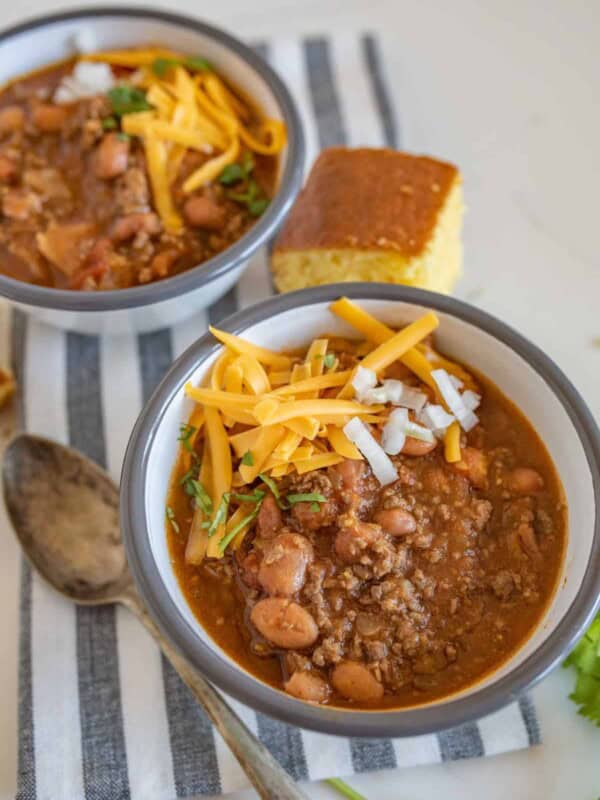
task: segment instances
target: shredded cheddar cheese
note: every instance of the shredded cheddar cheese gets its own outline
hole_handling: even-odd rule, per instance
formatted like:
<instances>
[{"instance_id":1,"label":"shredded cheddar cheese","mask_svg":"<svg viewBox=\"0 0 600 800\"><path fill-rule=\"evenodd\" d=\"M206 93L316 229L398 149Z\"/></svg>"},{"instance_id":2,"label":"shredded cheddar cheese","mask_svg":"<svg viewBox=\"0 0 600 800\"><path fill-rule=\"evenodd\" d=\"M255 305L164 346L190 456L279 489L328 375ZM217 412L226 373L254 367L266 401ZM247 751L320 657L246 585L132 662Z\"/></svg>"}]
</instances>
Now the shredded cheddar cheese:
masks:
<instances>
[{"instance_id":1,"label":"shredded cheddar cheese","mask_svg":"<svg viewBox=\"0 0 600 800\"><path fill-rule=\"evenodd\" d=\"M232 90L206 61L163 48L152 47L142 49L114 50L84 55L82 59L136 70L130 80L137 90L145 90L146 108L122 114L121 123L123 132L143 139L155 206L167 231L176 235L183 227L173 203L172 190L188 150L201 153L206 159L184 179L182 188L186 195L217 180L225 168L233 164L245 153L273 156L282 151L286 143L286 126L280 119L265 119L252 123L252 115L246 102Z\"/></svg>"},{"instance_id":2,"label":"shredded cheddar cheese","mask_svg":"<svg viewBox=\"0 0 600 800\"><path fill-rule=\"evenodd\" d=\"M198 480L211 504L195 511L185 558L193 564L205 557L221 558L227 547L238 548L258 515L266 492L277 490L273 481L295 474L303 475L340 464L344 459L367 460L377 477L373 459L384 452L386 427L401 424L391 402L379 402L376 396L368 401L352 384L356 369L340 369L340 346L337 339L315 339L304 353L281 354L219 329L209 329L223 345L203 386L185 385L185 394L197 404L184 433L195 450L202 444L201 467L196 456L187 452L183 455L190 474L198 470ZM442 363L453 365L424 341L439 324L432 311L395 332L343 297L331 306L334 312L357 328L369 341L355 350L360 366L377 375L398 360L414 372L429 399L430 419L442 419L431 371ZM443 441L444 455L449 464L461 461L461 427L455 417L446 413L446 430L422 427L420 418L410 405L403 408L407 436L417 436L418 430ZM213 91L213 100L221 109L232 100ZM473 380L458 364L454 376ZM395 467L386 455L392 481Z\"/></svg>"}]
</instances>

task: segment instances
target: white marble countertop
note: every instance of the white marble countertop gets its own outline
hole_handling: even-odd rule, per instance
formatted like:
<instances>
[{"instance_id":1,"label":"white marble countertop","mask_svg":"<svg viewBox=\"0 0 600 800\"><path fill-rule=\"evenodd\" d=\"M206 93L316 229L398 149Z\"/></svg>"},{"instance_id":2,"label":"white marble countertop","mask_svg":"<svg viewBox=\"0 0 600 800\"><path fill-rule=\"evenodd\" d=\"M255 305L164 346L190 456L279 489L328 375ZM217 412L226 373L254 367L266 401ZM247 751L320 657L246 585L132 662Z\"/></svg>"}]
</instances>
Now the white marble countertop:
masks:
<instances>
[{"instance_id":1,"label":"white marble countertop","mask_svg":"<svg viewBox=\"0 0 600 800\"><path fill-rule=\"evenodd\" d=\"M600 411L600 348L593 342L599 338L600 260L597 246L600 120L597 90L600 83L600 5L579 0L471 0L403 2L396 0L343 0L303 0L300 10L297 0L262 0L251 4L236 0L222 0L208 8L211 20L246 38L322 32L335 28L370 29L381 33L391 86L399 109L405 149L442 156L462 166L468 209L465 233L467 271L456 294L494 313L526 334L555 359L577 386L597 417ZM352 784L372 800L412 800L526 797L530 800L592 799L600 795L600 730L578 717L568 697L573 677L560 669L534 691L545 743L532 750L497 757L353 778ZM16 770L17 608L20 561L3 513L0 509L0 617L3 639L0 655L0 800L14 797ZM51 0L27 0L0 10L0 26L58 8ZM163 5L195 15L202 10L191 0ZM335 797L329 787L310 786L308 796L321 800ZM0 359L6 342L0 325ZM251 791L235 797L253 797Z\"/></svg>"}]
</instances>

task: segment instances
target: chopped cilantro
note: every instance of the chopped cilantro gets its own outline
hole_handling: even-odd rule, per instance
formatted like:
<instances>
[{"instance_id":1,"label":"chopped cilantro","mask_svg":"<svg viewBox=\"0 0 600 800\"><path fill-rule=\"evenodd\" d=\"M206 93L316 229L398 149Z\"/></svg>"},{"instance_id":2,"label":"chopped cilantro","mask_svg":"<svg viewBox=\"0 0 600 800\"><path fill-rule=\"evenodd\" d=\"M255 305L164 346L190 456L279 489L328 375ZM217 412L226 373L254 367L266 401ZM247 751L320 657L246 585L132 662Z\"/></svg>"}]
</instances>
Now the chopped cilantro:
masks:
<instances>
[{"instance_id":1,"label":"chopped cilantro","mask_svg":"<svg viewBox=\"0 0 600 800\"><path fill-rule=\"evenodd\" d=\"M190 480L193 476L196 470L192 467L181 477L179 481L179 485L186 487L186 485Z\"/></svg>"},{"instance_id":2,"label":"chopped cilantro","mask_svg":"<svg viewBox=\"0 0 600 800\"><path fill-rule=\"evenodd\" d=\"M233 163L226 166L221 173L219 177L219 182L224 185L227 186L231 185L245 178L246 176L241 165L237 163Z\"/></svg>"},{"instance_id":3,"label":"chopped cilantro","mask_svg":"<svg viewBox=\"0 0 600 800\"><path fill-rule=\"evenodd\" d=\"M241 531L255 520L259 513L262 503L262 498L261 498L251 513L244 518L230 531L226 535L222 537L218 544L219 551L223 552L227 546L238 534Z\"/></svg>"},{"instance_id":4,"label":"chopped cilantro","mask_svg":"<svg viewBox=\"0 0 600 800\"><path fill-rule=\"evenodd\" d=\"M128 134L124 132L121 131L116 134L117 139L124 142L127 142L131 140L131 136Z\"/></svg>"},{"instance_id":5,"label":"chopped cilantro","mask_svg":"<svg viewBox=\"0 0 600 800\"><path fill-rule=\"evenodd\" d=\"M247 209L252 216L260 216L269 204L269 200L262 195L260 188L253 178L249 178L247 184L247 188L245 192L237 192L231 191L227 192L227 196L234 201L246 206Z\"/></svg>"},{"instance_id":6,"label":"chopped cilantro","mask_svg":"<svg viewBox=\"0 0 600 800\"><path fill-rule=\"evenodd\" d=\"M328 500L321 494L316 492L308 493L288 494L286 498L287 502L291 505L302 502L306 502L310 503L311 511L318 512L320 509L320 503L324 503Z\"/></svg>"},{"instance_id":7,"label":"chopped cilantro","mask_svg":"<svg viewBox=\"0 0 600 800\"><path fill-rule=\"evenodd\" d=\"M579 713L600 727L600 615L599 613L585 635L565 661L565 667L574 667L577 673L575 689L570 697L579 707Z\"/></svg>"},{"instance_id":8,"label":"chopped cilantro","mask_svg":"<svg viewBox=\"0 0 600 800\"><path fill-rule=\"evenodd\" d=\"M170 522L171 526L176 533L180 533L180 528L176 520L174 512L172 508L167 505L166 508L166 519Z\"/></svg>"},{"instance_id":9,"label":"chopped cilantro","mask_svg":"<svg viewBox=\"0 0 600 800\"><path fill-rule=\"evenodd\" d=\"M152 110L153 106L147 101L145 92L135 87L127 85L120 85L109 90L107 94L112 106L113 113L117 116L144 111Z\"/></svg>"},{"instance_id":10,"label":"chopped cilantro","mask_svg":"<svg viewBox=\"0 0 600 800\"><path fill-rule=\"evenodd\" d=\"M332 353L327 353L324 358L324 363L325 367L329 369L333 367L335 363L336 358L334 354Z\"/></svg>"},{"instance_id":11,"label":"chopped cilantro","mask_svg":"<svg viewBox=\"0 0 600 800\"><path fill-rule=\"evenodd\" d=\"M272 478L268 476L261 472L258 477L263 481L270 490L274 497L278 506L282 509L286 509L288 507L282 500L276 482Z\"/></svg>"},{"instance_id":12,"label":"chopped cilantro","mask_svg":"<svg viewBox=\"0 0 600 800\"><path fill-rule=\"evenodd\" d=\"M105 118L101 121L102 128L107 131L116 129L118 127L118 123L114 116L110 116Z\"/></svg>"},{"instance_id":13,"label":"chopped cilantro","mask_svg":"<svg viewBox=\"0 0 600 800\"><path fill-rule=\"evenodd\" d=\"M265 496L265 492L260 490L256 490L251 494L246 494L232 493L231 497L236 500L240 502L245 502L256 503L262 500Z\"/></svg>"},{"instance_id":14,"label":"chopped cilantro","mask_svg":"<svg viewBox=\"0 0 600 800\"><path fill-rule=\"evenodd\" d=\"M179 66L183 66L192 71L204 71L212 69L210 63L205 59L201 57L191 57L182 59L162 58L156 59L152 64L152 70L157 76L163 78L172 67Z\"/></svg>"},{"instance_id":15,"label":"chopped cilantro","mask_svg":"<svg viewBox=\"0 0 600 800\"><path fill-rule=\"evenodd\" d=\"M210 516L212 512L212 501L204 486L197 479L190 478L185 485L185 491L194 499L196 504L203 512L206 516Z\"/></svg>"},{"instance_id":16,"label":"chopped cilantro","mask_svg":"<svg viewBox=\"0 0 600 800\"><path fill-rule=\"evenodd\" d=\"M224 185L229 186L239 181L248 179L254 167L254 161L250 152L246 151L242 159L242 163L235 163L227 165L220 174L219 179L220 183Z\"/></svg>"},{"instance_id":17,"label":"chopped cilantro","mask_svg":"<svg viewBox=\"0 0 600 800\"><path fill-rule=\"evenodd\" d=\"M249 466L253 466L254 464L254 459L253 455L250 450L247 450L244 454L241 459L241 463L244 465Z\"/></svg>"},{"instance_id":18,"label":"chopped cilantro","mask_svg":"<svg viewBox=\"0 0 600 800\"><path fill-rule=\"evenodd\" d=\"M222 495L221 500L212 520L208 526L207 534L208 538L212 537L222 523L226 521L231 495L227 492Z\"/></svg>"},{"instance_id":19,"label":"chopped cilantro","mask_svg":"<svg viewBox=\"0 0 600 800\"><path fill-rule=\"evenodd\" d=\"M192 444L190 440L192 436L198 429L194 426L183 422L180 426L180 434L177 441L181 442L183 448L189 452L193 452L193 448Z\"/></svg>"}]
</instances>

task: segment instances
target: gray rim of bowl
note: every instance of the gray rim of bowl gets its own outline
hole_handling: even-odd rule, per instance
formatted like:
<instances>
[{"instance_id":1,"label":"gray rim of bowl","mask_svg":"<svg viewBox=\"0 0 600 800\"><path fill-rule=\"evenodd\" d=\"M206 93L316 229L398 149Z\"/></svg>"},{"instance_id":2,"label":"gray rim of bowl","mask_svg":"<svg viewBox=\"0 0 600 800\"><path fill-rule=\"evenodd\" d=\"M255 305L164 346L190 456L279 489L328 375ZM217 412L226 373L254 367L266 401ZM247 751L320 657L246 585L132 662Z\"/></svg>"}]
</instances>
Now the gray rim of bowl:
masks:
<instances>
[{"instance_id":1,"label":"gray rim of bowl","mask_svg":"<svg viewBox=\"0 0 600 800\"><path fill-rule=\"evenodd\" d=\"M33 285L0 274L0 295L12 301L36 307L73 311L104 311L139 307L163 301L202 287L234 269L251 256L279 227L302 185L305 156L305 142L299 115L292 97L283 82L267 63L249 47L226 32L188 16L152 9L108 6L88 9L77 9L37 17L12 27L0 31L0 46L12 37L61 22L109 17L149 18L192 30L210 37L236 53L263 79L273 93L288 131L288 159L276 194L265 213L242 238L215 257L172 278L142 286L126 289L97 292L80 292Z\"/></svg>"},{"instance_id":2,"label":"gray rim of bowl","mask_svg":"<svg viewBox=\"0 0 600 800\"><path fill-rule=\"evenodd\" d=\"M242 668L236 668L205 644L182 617L166 589L151 552L145 512L145 491L149 454L156 434L166 410L196 367L220 346L207 334L195 343L176 361L151 398L137 422L129 442L123 468L121 487L121 523L129 563L140 593L163 632L212 683L253 708L301 727L344 736L411 736L443 730L483 716L511 702L546 675L567 654L590 622L600 601L600 431L581 396L555 363L537 347L500 320L460 300L412 288L382 284L347 283L314 288L275 297L229 317L220 326L237 335L254 324L291 309L334 300L343 295L357 299L397 300L445 312L474 325L507 345L530 364L545 381L562 404L576 429L586 455L593 483L595 506L594 532L589 562L577 594L560 623L536 651L508 674L492 685L476 690L469 696L405 710L359 711L312 706L274 689L254 678Z\"/></svg>"}]
</instances>

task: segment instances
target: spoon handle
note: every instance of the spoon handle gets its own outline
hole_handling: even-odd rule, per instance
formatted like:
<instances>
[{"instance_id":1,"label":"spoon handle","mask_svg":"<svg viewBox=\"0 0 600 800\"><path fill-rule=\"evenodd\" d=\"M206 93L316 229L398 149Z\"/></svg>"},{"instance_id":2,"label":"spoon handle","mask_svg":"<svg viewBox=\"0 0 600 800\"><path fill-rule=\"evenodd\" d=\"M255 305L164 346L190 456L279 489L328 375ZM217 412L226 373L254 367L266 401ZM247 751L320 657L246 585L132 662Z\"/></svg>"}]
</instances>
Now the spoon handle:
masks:
<instances>
[{"instance_id":1,"label":"spoon handle","mask_svg":"<svg viewBox=\"0 0 600 800\"><path fill-rule=\"evenodd\" d=\"M254 735L224 700L197 670L168 642L147 612L141 600L133 588L130 588L122 599L124 603L140 620L157 642L163 652L205 711L237 759L261 798L265 800L307 800L306 795L300 790L267 749Z\"/></svg>"}]
</instances>

